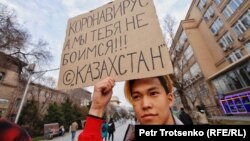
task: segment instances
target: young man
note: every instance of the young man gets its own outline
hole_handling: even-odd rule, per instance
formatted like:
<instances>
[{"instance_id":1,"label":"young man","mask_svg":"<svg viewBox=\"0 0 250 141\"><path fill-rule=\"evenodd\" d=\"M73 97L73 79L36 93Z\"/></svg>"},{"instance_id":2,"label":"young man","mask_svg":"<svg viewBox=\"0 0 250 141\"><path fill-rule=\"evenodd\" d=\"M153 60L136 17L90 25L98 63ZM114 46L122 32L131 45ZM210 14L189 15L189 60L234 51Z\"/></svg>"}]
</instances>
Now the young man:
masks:
<instances>
[{"instance_id":1,"label":"young man","mask_svg":"<svg viewBox=\"0 0 250 141\"><path fill-rule=\"evenodd\" d=\"M170 108L173 104L174 100L172 83L170 78L167 74L167 76L163 76L146 78L126 81L125 86L125 95L126 97L132 105L136 115L136 117L139 123L145 125L169 125L182 124L180 120L173 116ZM89 112L89 116L87 117L85 130L79 135L78 141L102 141L101 134L101 127L103 120L102 118L106 107L112 96L112 89L115 84L115 80L108 76L107 78L97 83L94 87L94 93L92 99L92 104Z\"/></svg>"}]
</instances>

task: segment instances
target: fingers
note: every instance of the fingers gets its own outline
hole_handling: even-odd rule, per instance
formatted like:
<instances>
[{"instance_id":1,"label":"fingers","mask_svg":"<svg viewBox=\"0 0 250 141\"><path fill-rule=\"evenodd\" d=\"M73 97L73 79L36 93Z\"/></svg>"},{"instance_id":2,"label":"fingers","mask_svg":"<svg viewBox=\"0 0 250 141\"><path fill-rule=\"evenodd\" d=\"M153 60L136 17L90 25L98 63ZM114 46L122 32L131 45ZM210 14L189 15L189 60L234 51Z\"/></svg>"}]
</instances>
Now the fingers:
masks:
<instances>
[{"instance_id":1,"label":"fingers","mask_svg":"<svg viewBox=\"0 0 250 141\"><path fill-rule=\"evenodd\" d=\"M113 78L109 77L107 77L106 79L105 77L104 84L104 88L103 93L105 94L111 92L113 88L115 85L115 80Z\"/></svg>"},{"instance_id":2,"label":"fingers","mask_svg":"<svg viewBox=\"0 0 250 141\"><path fill-rule=\"evenodd\" d=\"M113 88L115 84L115 80L113 78L109 77L108 77L104 79L99 82L95 85L95 91L97 92L101 92L103 94L110 93L108 92L112 91L112 87Z\"/></svg>"}]
</instances>

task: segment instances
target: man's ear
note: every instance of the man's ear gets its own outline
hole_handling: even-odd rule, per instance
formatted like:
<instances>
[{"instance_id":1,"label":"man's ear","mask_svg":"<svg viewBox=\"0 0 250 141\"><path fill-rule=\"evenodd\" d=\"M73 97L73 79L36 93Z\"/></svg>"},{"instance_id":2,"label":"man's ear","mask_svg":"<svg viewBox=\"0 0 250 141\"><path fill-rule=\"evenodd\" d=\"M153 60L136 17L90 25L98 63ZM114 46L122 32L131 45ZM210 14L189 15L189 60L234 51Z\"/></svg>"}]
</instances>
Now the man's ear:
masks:
<instances>
[{"instance_id":1,"label":"man's ear","mask_svg":"<svg viewBox=\"0 0 250 141\"><path fill-rule=\"evenodd\" d=\"M173 93L168 93L167 98L168 102L170 107L172 107L172 106L174 103L174 97Z\"/></svg>"}]
</instances>

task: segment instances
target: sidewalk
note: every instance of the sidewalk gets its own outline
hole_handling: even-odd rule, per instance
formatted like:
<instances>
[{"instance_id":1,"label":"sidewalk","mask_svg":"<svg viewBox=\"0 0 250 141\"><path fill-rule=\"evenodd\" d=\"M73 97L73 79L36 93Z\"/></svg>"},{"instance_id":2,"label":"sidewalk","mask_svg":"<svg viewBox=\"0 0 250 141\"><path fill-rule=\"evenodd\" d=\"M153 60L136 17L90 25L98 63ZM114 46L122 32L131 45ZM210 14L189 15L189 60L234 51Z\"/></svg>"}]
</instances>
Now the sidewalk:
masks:
<instances>
[{"instance_id":1,"label":"sidewalk","mask_svg":"<svg viewBox=\"0 0 250 141\"><path fill-rule=\"evenodd\" d=\"M209 120L212 124L219 125L250 125L250 117L248 116L212 116L214 117L210 117Z\"/></svg>"}]
</instances>

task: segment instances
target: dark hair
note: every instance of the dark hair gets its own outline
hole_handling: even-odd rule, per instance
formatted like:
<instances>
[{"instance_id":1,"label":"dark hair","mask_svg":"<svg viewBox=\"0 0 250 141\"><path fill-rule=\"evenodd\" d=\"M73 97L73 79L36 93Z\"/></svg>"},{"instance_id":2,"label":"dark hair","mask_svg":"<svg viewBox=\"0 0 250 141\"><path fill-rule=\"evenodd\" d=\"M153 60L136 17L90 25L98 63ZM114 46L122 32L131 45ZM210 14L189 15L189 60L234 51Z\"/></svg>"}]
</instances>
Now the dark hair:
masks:
<instances>
[{"instance_id":1,"label":"dark hair","mask_svg":"<svg viewBox=\"0 0 250 141\"><path fill-rule=\"evenodd\" d=\"M166 93L166 94L174 92L173 91L173 86L172 81L169 75L165 75L161 76L156 76L152 78L158 78ZM132 86L136 80L137 80L139 79L135 79L133 80L129 80L125 81L124 90L125 97L129 102L130 103L132 104L133 103L132 94L131 96L132 92Z\"/></svg>"},{"instance_id":2,"label":"dark hair","mask_svg":"<svg viewBox=\"0 0 250 141\"><path fill-rule=\"evenodd\" d=\"M167 88L167 83L164 77L163 76L159 76L156 78L158 78L166 93L167 95L169 93L168 86ZM137 79L133 79L135 80L131 80L129 84L130 88L129 86L130 89L130 92L132 92L132 86Z\"/></svg>"},{"instance_id":3,"label":"dark hair","mask_svg":"<svg viewBox=\"0 0 250 141\"><path fill-rule=\"evenodd\" d=\"M182 111L184 111L184 108L182 107L179 109Z\"/></svg>"}]
</instances>

